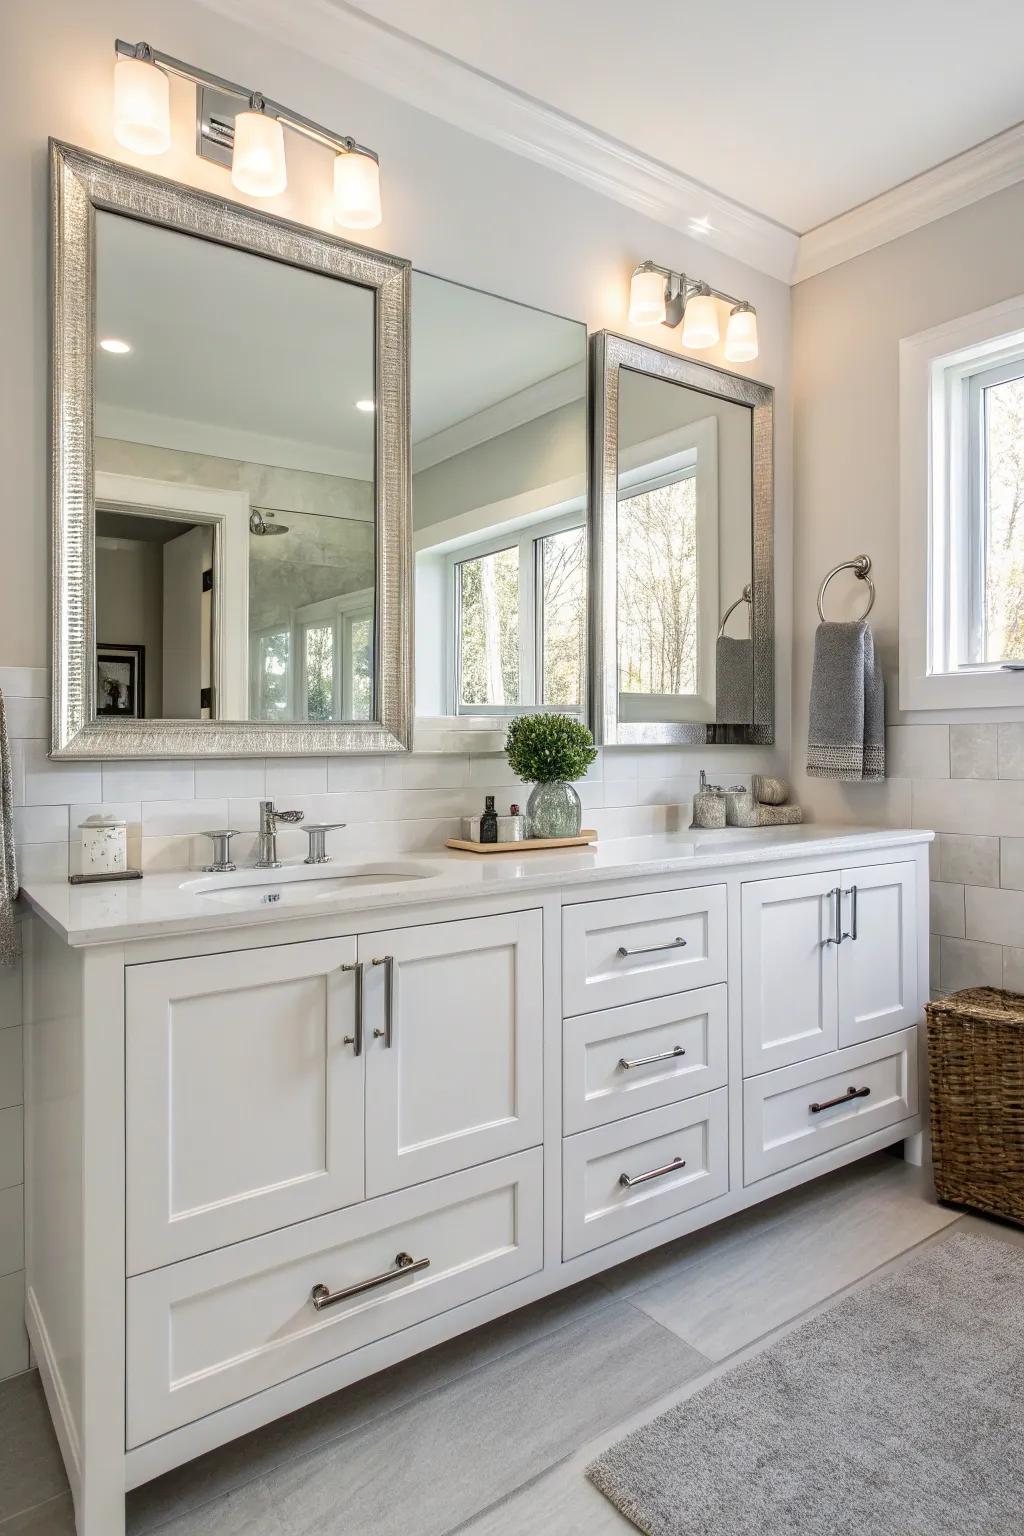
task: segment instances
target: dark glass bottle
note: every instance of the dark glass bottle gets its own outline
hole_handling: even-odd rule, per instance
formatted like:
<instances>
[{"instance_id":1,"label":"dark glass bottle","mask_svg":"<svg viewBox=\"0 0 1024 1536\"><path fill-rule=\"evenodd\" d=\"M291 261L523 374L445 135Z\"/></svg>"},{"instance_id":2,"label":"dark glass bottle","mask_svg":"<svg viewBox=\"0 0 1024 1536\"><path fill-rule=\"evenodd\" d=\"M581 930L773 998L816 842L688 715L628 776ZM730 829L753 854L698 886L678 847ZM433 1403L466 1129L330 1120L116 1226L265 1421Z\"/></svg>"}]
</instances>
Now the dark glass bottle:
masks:
<instances>
[{"instance_id":1,"label":"dark glass bottle","mask_svg":"<svg viewBox=\"0 0 1024 1536\"><path fill-rule=\"evenodd\" d=\"M480 821L480 842L485 843L497 843L497 816L495 810L495 796L486 796L485 801L485 809Z\"/></svg>"}]
</instances>

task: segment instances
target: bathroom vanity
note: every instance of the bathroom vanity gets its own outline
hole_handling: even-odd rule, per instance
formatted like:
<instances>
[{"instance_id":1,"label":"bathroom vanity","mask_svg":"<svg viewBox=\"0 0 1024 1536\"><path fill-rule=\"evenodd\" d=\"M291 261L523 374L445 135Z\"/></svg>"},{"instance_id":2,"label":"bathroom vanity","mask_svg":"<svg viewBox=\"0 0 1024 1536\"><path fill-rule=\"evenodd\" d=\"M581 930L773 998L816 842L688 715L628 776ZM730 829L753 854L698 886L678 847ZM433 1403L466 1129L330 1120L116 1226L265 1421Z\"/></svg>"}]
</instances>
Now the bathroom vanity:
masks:
<instances>
[{"instance_id":1,"label":"bathroom vanity","mask_svg":"<svg viewBox=\"0 0 1024 1536\"><path fill-rule=\"evenodd\" d=\"M80 1536L118 1536L126 1489L397 1360L878 1149L902 1141L911 1160L921 1158L922 1010L927 994L927 832L804 829L634 838L566 854L464 855L202 875L158 874L128 885L30 884L26 967L27 1299L29 1331L74 1492Z\"/></svg>"}]
</instances>

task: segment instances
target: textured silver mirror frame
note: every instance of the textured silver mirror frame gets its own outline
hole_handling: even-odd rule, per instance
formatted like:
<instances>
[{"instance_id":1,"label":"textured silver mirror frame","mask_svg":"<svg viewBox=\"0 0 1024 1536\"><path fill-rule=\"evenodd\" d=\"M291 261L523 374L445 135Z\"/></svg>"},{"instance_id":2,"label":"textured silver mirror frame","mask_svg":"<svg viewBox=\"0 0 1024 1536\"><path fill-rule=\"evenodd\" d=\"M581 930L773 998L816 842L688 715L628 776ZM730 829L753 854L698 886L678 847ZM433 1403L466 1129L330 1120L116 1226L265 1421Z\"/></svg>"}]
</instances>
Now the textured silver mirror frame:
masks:
<instances>
[{"instance_id":1,"label":"textured silver mirror frame","mask_svg":"<svg viewBox=\"0 0 1024 1536\"><path fill-rule=\"evenodd\" d=\"M413 655L408 371L411 268L405 261L125 166L57 141L51 141L51 446L52 758L78 759L322 755L410 750L412 733ZM376 390L376 580L373 721L345 723L169 720L118 721L95 717L94 535L95 525L93 422L95 335L95 210L106 209L370 288L375 292Z\"/></svg>"},{"instance_id":2,"label":"textured silver mirror frame","mask_svg":"<svg viewBox=\"0 0 1024 1536\"><path fill-rule=\"evenodd\" d=\"M592 460L590 534L591 605L595 620L591 629L590 704L595 740L605 745L774 744L774 591L773 546L774 482L773 429L774 391L770 386L610 332L598 332L591 341ZM752 559L753 721L750 725L721 727L701 722L623 722L619 716L617 650L616 559L619 375L623 367L752 408Z\"/></svg>"}]
</instances>

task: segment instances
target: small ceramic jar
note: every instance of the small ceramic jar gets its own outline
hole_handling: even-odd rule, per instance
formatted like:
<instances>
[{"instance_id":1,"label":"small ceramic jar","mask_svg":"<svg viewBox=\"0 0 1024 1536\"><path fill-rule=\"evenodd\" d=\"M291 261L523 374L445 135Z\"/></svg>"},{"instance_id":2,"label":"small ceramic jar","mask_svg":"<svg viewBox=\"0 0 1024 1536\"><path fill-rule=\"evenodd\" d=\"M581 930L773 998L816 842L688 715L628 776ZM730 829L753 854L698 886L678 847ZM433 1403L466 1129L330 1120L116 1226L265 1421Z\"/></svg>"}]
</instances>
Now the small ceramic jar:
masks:
<instances>
[{"instance_id":1,"label":"small ceramic jar","mask_svg":"<svg viewBox=\"0 0 1024 1536\"><path fill-rule=\"evenodd\" d=\"M123 873L127 868L127 825L124 819L96 814L86 819L79 827L81 843L81 874L88 875Z\"/></svg>"}]
</instances>

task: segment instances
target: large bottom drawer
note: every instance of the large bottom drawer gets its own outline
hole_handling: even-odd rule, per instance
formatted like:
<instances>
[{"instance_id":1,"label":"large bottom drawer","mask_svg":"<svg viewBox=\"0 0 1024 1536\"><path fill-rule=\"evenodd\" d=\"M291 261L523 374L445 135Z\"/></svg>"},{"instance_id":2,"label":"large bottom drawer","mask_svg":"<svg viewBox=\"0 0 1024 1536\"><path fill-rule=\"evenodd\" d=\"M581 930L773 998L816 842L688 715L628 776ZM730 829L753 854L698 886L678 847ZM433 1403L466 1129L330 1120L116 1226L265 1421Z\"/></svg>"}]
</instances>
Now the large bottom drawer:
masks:
<instances>
[{"instance_id":1,"label":"large bottom drawer","mask_svg":"<svg viewBox=\"0 0 1024 1536\"><path fill-rule=\"evenodd\" d=\"M744 1180L747 1185L916 1115L918 1108L918 1073L917 1030L912 1028L745 1080L744 1087Z\"/></svg>"},{"instance_id":2,"label":"large bottom drawer","mask_svg":"<svg viewBox=\"0 0 1024 1536\"><path fill-rule=\"evenodd\" d=\"M566 1138L563 1144L563 1256L569 1259L725 1194L729 1188L727 1090L723 1089Z\"/></svg>"},{"instance_id":3,"label":"large bottom drawer","mask_svg":"<svg viewBox=\"0 0 1024 1536\"><path fill-rule=\"evenodd\" d=\"M538 1148L129 1279L127 1294L127 1444L132 1447L380 1338L531 1274L543 1266L542 1150ZM330 1294L352 1289L352 1294L319 1310L313 1305L313 1289L322 1285Z\"/></svg>"}]
</instances>

